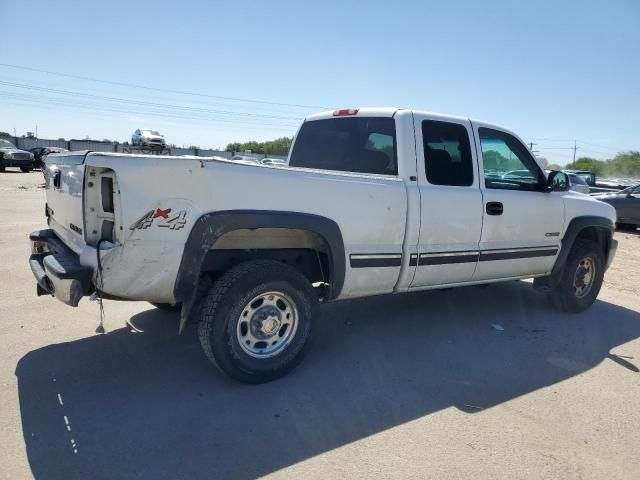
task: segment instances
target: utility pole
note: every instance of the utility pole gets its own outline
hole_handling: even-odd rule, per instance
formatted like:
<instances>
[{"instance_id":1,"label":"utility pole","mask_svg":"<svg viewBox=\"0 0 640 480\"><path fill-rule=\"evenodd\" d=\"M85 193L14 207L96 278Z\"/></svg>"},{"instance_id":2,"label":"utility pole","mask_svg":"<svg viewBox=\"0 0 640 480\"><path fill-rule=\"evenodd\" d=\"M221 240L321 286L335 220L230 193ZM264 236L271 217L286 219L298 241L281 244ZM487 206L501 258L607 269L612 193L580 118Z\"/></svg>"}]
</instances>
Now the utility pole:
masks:
<instances>
[{"instance_id":1,"label":"utility pole","mask_svg":"<svg viewBox=\"0 0 640 480\"><path fill-rule=\"evenodd\" d=\"M530 150L533 151L533 146L537 144L533 142L530 142Z\"/></svg>"},{"instance_id":2,"label":"utility pole","mask_svg":"<svg viewBox=\"0 0 640 480\"><path fill-rule=\"evenodd\" d=\"M577 144L575 139L574 141L573 156L573 161L575 164L576 158Z\"/></svg>"}]
</instances>

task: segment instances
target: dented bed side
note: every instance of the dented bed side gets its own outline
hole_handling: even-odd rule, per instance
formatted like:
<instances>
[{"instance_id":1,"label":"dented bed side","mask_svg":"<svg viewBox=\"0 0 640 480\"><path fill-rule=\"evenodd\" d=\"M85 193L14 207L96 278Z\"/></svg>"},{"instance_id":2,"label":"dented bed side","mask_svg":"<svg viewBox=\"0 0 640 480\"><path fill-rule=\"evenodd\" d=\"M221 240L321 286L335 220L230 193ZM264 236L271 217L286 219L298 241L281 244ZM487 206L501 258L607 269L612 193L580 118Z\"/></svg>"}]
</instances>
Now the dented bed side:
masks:
<instances>
[{"instance_id":1,"label":"dented bed side","mask_svg":"<svg viewBox=\"0 0 640 480\"><path fill-rule=\"evenodd\" d=\"M73 166L61 155L51 159L47 168L47 196L50 226L66 245L79 254L80 264L93 270L95 279L97 268L97 244L100 239L103 292L110 297L168 303L176 301L176 284L187 241L198 220L215 212L228 211L251 211L260 217L260 212L276 212L324 218L337 226L343 245L339 256L344 269L341 285L336 291L338 299L393 291L402 266L391 268L348 268L351 255L379 254L382 250L391 255L402 255L407 209L407 198L404 182L397 177L355 174L241 164L220 159L205 160L195 157L166 157L96 153L83 155L82 164L73 159ZM203 242L202 249L224 248L224 237L220 245Z\"/></svg>"}]
</instances>

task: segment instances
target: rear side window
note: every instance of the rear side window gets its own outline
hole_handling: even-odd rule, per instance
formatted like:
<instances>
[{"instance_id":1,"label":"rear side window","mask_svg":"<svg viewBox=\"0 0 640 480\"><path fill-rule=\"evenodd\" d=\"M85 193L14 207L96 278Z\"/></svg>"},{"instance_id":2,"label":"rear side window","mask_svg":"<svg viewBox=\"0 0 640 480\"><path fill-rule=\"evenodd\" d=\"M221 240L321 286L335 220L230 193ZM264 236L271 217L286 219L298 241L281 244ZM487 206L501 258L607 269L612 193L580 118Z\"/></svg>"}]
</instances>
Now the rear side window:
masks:
<instances>
[{"instance_id":1,"label":"rear side window","mask_svg":"<svg viewBox=\"0 0 640 480\"><path fill-rule=\"evenodd\" d=\"M461 186L469 186L473 184L473 166L469 139L467 130L463 125L446 122L426 120L422 122L422 132L423 138L426 176L429 183L436 185Z\"/></svg>"},{"instance_id":2,"label":"rear side window","mask_svg":"<svg viewBox=\"0 0 640 480\"><path fill-rule=\"evenodd\" d=\"M296 138L289 162L289 166L340 171L376 174L397 175L397 167L395 121L391 118L368 117L336 118L310 121L303 124Z\"/></svg>"}]
</instances>

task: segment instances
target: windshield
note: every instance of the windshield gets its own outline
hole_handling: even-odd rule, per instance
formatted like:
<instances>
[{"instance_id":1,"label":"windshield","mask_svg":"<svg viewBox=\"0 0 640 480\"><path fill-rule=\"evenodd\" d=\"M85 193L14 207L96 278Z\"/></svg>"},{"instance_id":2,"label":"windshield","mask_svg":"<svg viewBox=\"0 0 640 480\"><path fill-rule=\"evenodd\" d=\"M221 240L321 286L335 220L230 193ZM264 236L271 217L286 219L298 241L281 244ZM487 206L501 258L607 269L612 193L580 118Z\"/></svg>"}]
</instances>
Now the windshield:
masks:
<instances>
[{"instance_id":1,"label":"windshield","mask_svg":"<svg viewBox=\"0 0 640 480\"><path fill-rule=\"evenodd\" d=\"M160 133L158 131L154 130L143 130L142 132L143 134L152 135L160 136Z\"/></svg>"},{"instance_id":2,"label":"windshield","mask_svg":"<svg viewBox=\"0 0 640 480\"><path fill-rule=\"evenodd\" d=\"M0 148L16 148L12 143L6 140L2 139L0 139Z\"/></svg>"}]
</instances>

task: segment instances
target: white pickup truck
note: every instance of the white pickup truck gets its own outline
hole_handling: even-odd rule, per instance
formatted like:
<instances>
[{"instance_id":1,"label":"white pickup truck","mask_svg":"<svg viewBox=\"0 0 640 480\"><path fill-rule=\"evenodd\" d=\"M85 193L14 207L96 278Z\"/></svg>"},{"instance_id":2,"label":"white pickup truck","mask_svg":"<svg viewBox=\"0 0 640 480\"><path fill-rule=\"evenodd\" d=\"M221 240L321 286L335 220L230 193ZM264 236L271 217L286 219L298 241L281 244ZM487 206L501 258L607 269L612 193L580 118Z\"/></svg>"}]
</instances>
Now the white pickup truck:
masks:
<instances>
[{"instance_id":1,"label":"white pickup truck","mask_svg":"<svg viewBox=\"0 0 640 480\"><path fill-rule=\"evenodd\" d=\"M37 280L37 294L51 294L71 306L92 293L106 299L140 300L181 311L180 330L189 321L199 322L199 336L206 356L223 371L242 382L257 383L280 377L296 365L306 350L320 302L374 295L486 283L535 277L534 285L546 292L555 306L566 312L582 312L594 302L617 245L612 235L616 218L612 206L568 190L568 179L562 171L546 174L522 141L504 128L464 118L393 108L366 108L322 113L306 118L296 136L286 166L247 164L214 158L166 157L90 152L74 152L48 156L46 176L48 230L32 232L30 265Z\"/></svg>"}]
</instances>

